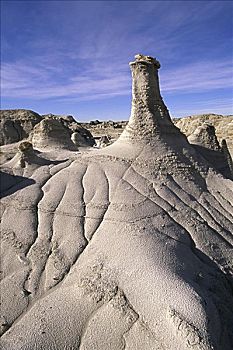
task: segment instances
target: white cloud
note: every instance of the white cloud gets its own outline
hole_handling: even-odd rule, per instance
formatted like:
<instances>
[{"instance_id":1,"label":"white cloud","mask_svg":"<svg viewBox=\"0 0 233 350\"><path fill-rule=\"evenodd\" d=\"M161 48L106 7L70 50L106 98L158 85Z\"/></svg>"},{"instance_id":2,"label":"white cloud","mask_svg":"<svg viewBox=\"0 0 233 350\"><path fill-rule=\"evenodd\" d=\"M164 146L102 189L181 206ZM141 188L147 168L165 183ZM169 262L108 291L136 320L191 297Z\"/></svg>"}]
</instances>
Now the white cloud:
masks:
<instances>
[{"instance_id":1,"label":"white cloud","mask_svg":"<svg viewBox=\"0 0 233 350\"><path fill-rule=\"evenodd\" d=\"M55 98L77 98L77 100L96 100L119 95L129 95L131 90L131 80L128 65L121 62L96 62L84 65L80 73L74 76L70 74L65 78L62 73L59 79L60 70L52 66L20 61L15 63L2 63L2 96L14 98L42 99ZM161 70L161 82L162 92L171 93L188 92L186 93L211 91L223 88L231 88L233 84L231 70L231 62L227 61L213 61L209 62L205 61L187 65L183 67L166 70Z\"/></svg>"},{"instance_id":2,"label":"white cloud","mask_svg":"<svg viewBox=\"0 0 233 350\"><path fill-rule=\"evenodd\" d=\"M209 91L224 88L233 88L232 62L228 60L224 61L210 61L200 61L196 63L192 63L183 67L178 68L174 67L174 69L165 71L160 75L162 75L161 86L163 91L168 92L173 92L181 91L190 93L194 92L198 92Z\"/></svg>"},{"instance_id":3,"label":"white cloud","mask_svg":"<svg viewBox=\"0 0 233 350\"><path fill-rule=\"evenodd\" d=\"M20 62L16 63L2 63L2 96L6 97L17 98L39 99L58 98L70 98L75 97L81 100L99 99L110 97L116 95L124 95L130 92L130 77L126 70L126 72L118 71L112 67L100 67L90 66L86 69L83 69L80 75L72 76L68 76L63 79L59 78L59 73L52 71L45 66L41 66L34 64Z\"/></svg>"},{"instance_id":4,"label":"white cloud","mask_svg":"<svg viewBox=\"0 0 233 350\"><path fill-rule=\"evenodd\" d=\"M227 115L233 114L233 110L232 99L223 97L221 98L208 98L210 99L203 98L193 101L187 105L187 104L183 103L181 108L176 108L175 112L174 112L173 116L178 117L197 114L207 114L211 113Z\"/></svg>"}]
</instances>

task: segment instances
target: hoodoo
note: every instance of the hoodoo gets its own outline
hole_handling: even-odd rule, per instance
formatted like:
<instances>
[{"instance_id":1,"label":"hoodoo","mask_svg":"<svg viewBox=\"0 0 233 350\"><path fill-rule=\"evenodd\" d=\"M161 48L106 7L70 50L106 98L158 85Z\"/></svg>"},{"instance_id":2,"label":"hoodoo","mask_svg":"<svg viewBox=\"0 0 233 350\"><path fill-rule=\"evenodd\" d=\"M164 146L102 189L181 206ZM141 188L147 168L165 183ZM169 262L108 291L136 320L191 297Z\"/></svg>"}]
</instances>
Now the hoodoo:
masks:
<instances>
[{"instance_id":1,"label":"hoodoo","mask_svg":"<svg viewBox=\"0 0 233 350\"><path fill-rule=\"evenodd\" d=\"M132 104L130 120L126 128L121 137L122 138L129 138L135 142L139 139L144 142L151 142L154 136L176 131L169 115L167 108L164 103L160 93L159 85L158 70L160 67L160 63L152 57L140 55L135 56L135 61L130 63L132 74Z\"/></svg>"},{"instance_id":2,"label":"hoodoo","mask_svg":"<svg viewBox=\"0 0 233 350\"><path fill-rule=\"evenodd\" d=\"M2 349L27 350L32 349L129 350L213 350L230 350L233 346L231 327L233 323L232 278L233 183L214 168L173 124L160 94L158 76L159 63L156 59L138 54L131 66L133 83L132 98L132 109L129 123L119 139L112 145L90 153L78 154L73 158L57 164L44 164L33 169L28 162L21 181L5 190L2 202L2 292L3 298L2 317ZM3 171L11 176L17 175L15 168L8 168L3 166Z\"/></svg>"}]
</instances>

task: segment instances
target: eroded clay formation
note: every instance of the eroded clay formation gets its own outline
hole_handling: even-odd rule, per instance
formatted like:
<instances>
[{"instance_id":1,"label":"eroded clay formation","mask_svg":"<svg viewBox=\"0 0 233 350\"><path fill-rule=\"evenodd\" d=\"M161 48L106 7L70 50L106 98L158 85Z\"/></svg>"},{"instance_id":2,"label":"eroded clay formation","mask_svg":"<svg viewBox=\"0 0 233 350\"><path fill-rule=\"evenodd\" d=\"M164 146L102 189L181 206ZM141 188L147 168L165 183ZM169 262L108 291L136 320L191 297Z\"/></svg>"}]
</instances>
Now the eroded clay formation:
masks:
<instances>
[{"instance_id":1,"label":"eroded clay formation","mask_svg":"<svg viewBox=\"0 0 233 350\"><path fill-rule=\"evenodd\" d=\"M53 115L54 114L42 115L42 116L35 112L29 110L19 109L14 110L0 110L0 125L1 129L0 140L0 145L6 145L28 139L31 141L34 134L34 146L36 147L65 148L70 149L75 147L73 143L70 139L72 134L76 133L75 140L75 146L93 146L96 142L89 131L83 127L71 116Z\"/></svg>"},{"instance_id":2,"label":"eroded clay formation","mask_svg":"<svg viewBox=\"0 0 233 350\"><path fill-rule=\"evenodd\" d=\"M225 176L233 180L233 173L232 162L230 154L225 140L222 140L221 147L216 136L214 126L204 122L201 126L197 127L193 133L188 137L188 141L190 142L200 155L201 155L216 169Z\"/></svg>"},{"instance_id":3,"label":"eroded clay formation","mask_svg":"<svg viewBox=\"0 0 233 350\"><path fill-rule=\"evenodd\" d=\"M159 90L158 70L160 66L157 60L147 56L137 55L135 61L130 63L133 81L131 117L126 128L120 137L113 145L97 151L73 156L71 151L67 159L55 159L51 152L32 155L33 149L28 145L20 150L23 166L19 166L18 158L4 165L2 171L10 177L9 186L3 191L2 208L2 294L3 298L2 315L2 350L59 349L102 350L189 350L230 350L233 346L231 327L233 323L233 310L231 277L232 273L233 193L232 181L225 178L206 161L172 122ZM41 162L32 162L39 157Z\"/></svg>"},{"instance_id":4,"label":"eroded clay formation","mask_svg":"<svg viewBox=\"0 0 233 350\"><path fill-rule=\"evenodd\" d=\"M201 115L195 115L182 118L174 119L173 121L178 128L187 136L189 136L200 126L205 123L213 125L215 128L216 135L220 143L225 138L227 146L232 158L233 158L233 115L229 115L207 114L203 114Z\"/></svg>"}]
</instances>

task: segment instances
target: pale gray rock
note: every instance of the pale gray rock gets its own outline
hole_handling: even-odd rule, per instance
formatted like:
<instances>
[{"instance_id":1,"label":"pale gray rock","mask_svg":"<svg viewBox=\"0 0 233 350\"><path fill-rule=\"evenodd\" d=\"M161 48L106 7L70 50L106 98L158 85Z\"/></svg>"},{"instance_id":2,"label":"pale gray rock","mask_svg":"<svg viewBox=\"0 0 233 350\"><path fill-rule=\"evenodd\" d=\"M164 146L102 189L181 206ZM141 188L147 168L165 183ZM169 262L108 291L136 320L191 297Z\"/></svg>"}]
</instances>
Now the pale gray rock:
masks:
<instances>
[{"instance_id":1,"label":"pale gray rock","mask_svg":"<svg viewBox=\"0 0 233 350\"><path fill-rule=\"evenodd\" d=\"M202 125L197 127L195 131L188 137L189 143L199 145L205 147L214 151L220 151L220 146L217 138L215 133L215 129L214 126L207 123L203 123Z\"/></svg>"},{"instance_id":2,"label":"pale gray rock","mask_svg":"<svg viewBox=\"0 0 233 350\"><path fill-rule=\"evenodd\" d=\"M206 114L201 115L196 115L179 118L174 118L173 121L177 127L179 127L182 132L187 136L191 135L197 127L202 125L203 123L207 123L212 125L215 127L216 135L220 143L224 138L232 158L233 156L233 115L228 115Z\"/></svg>"},{"instance_id":3,"label":"pale gray rock","mask_svg":"<svg viewBox=\"0 0 233 350\"><path fill-rule=\"evenodd\" d=\"M73 143L77 146L86 146L86 144L85 140L80 133L76 132L73 132L71 136L71 139Z\"/></svg>"},{"instance_id":4,"label":"pale gray rock","mask_svg":"<svg viewBox=\"0 0 233 350\"><path fill-rule=\"evenodd\" d=\"M41 149L47 148L54 149L59 149L78 150L77 146L72 142L70 130L66 127L63 124L59 119L50 117L51 118L44 119L38 124L37 124L33 130L32 139L33 147Z\"/></svg>"},{"instance_id":5,"label":"pale gray rock","mask_svg":"<svg viewBox=\"0 0 233 350\"><path fill-rule=\"evenodd\" d=\"M44 115L42 116L46 119L55 119L61 122L68 130L71 136L72 140L76 146L86 147L90 147L94 145L95 145L95 141L90 131L85 128L73 118L73 116L68 115L68 116L49 114L48 115ZM75 133L75 135L72 134Z\"/></svg>"},{"instance_id":6,"label":"pale gray rock","mask_svg":"<svg viewBox=\"0 0 233 350\"><path fill-rule=\"evenodd\" d=\"M233 322L232 275L233 190L232 181L224 177L205 160L173 124L160 94L158 76L159 62L151 57L139 55L130 65L133 81L131 117L125 130L115 143L103 149L80 155L58 164L51 162L40 166L26 162L26 166L19 168L14 163L2 166L1 170L24 178L20 183L5 190L2 202L2 294L3 298L2 315L2 350L63 349L98 350L212 350L231 350L233 346L231 329Z\"/></svg>"},{"instance_id":7,"label":"pale gray rock","mask_svg":"<svg viewBox=\"0 0 233 350\"><path fill-rule=\"evenodd\" d=\"M54 122L46 121L45 124L48 124L47 129L56 128L56 135L54 140L54 133L49 132L41 131L41 127L36 127L35 132L35 136L32 141L34 128L27 131L31 130L29 134L26 134L27 138L25 140L33 142L35 147L50 148L59 148L77 150L79 146L84 149L89 148L95 145L95 140L92 135L90 131L89 131L77 122L76 122L72 116L57 116L50 114L42 116L42 118L39 119L37 124L42 120L58 120L58 127L55 126ZM3 164L13 158L17 151L19 145L21 141L7 144L1 146L0 159L0 164ZM24 110L25 114L31 113L30 111ZM11 137L10 141L13 141L13 133L11 133ZM14 112L14 110L9 110L10 114ZM67 141L66 141L64 145L64 136ZM20 124L20 115L18 112L19 120ZM69 141L70 137L72 142ZM46 136L44 135L46 132Z\"/></svg>"},{"instance_id":8,"label":"pale gray rock","mask_svg":"<svg viewBox=\"0 0 233 350\"><path fill-rule=\"evenodd\" d=\"M90 147L96 143L90 131L86 129L76 121L72 115L62 116L51 114L41 116L37 113L33 111L29 110L21 109L16 109L14 110L0 110L0 125L1 129L0 138L0 145L6 145L18 142L22 140L27 139L31 140L33 132L35 126L43 120L58 120L66 130L65 132L61 126L60 130L62 139L64 132L65 134L69 133L69 139L74 131L80 135L79 140L80 144L77 146ZM8 156L4 154L6 161ZM57 132L59 131L57 128Z\"/></svg>"},{"instance_id":9,"label":"pale gray rock","mask_svg":"<svg viewBox=\"0 0 233 350\"><path fill-rule=\"evenodd\" d=\"M87 147L91 147L95 145L95 140L90 131L83 127L79 124L75 123L71 123L69 126L69 127L72 132L71 140L78 146Z\"/></svg>"},{"instance_id":10,"label":"pale gray rock","mask_svg":"<svg viewBox=\"0 0 233 350\"><path fill-rule=\"evenodd\" d=\"M76 146L87 147L93 146L95 143L95 141L91 135L91 137L85 132L87 131L82 132L84 131L80 128L79 130L72 133L71 138L72 141Z\"/></svg>"},{"instance_id":11,"label":"pale gray rock","mask_svg":"<svg viewBox=\"0 0 233 350\"><path fill-rule=\"evenodd\" d=\"M42 120L42 117L38 114L34 112L29 110L19 109L13 110L0 110L0 125L1 129L0 140L0 145L4 145L20 141L28 137L31 131L33 130L34 126Z\"/></svg>"},{"instance_id":12,"label":"pale gray rock","mask_svg":"<svg viewBox=\"0 0 233 350\"><path fill-rule=\"evenodd\" d=\"M96 144L98 148L102 148L107 146L111 144L112 143L111 141L111 137L107 135L105 135L101 136L97 141Z\"/></svg>"},{"instance_id":13,"label":"pale gray rock","mask_svg":"<svg viewBox=\"0 0 233 350\"><path fill-rule=\"evenodd\" d=\"M223 139L221 142L221 149L224 155L226 161L228 165L229 171L230 169L231 178L233 178L233 162L229 149L227 145L226 140Z\"/></svg>"},{"instance_id":14,"label":"pale gray rock","mask_svg":"<svg viewBox=\"0 0 233 350\"><path fill-rule=\"evenodd\" d=\"M5 163L14 157L17 152L19 144L23 141L19 141L19 142L7 144L8 145L2 145L0 151L0 165L4 164Z\"/></svg>"},{"instance_id":15,"label":"pale gray rock","mask_svg":"<svg viewBox=\"0 0 233 350\"><path fill-rule=\"evenodd\" d=\"M188 141L192 144L197 151L199 153L216 169L225 176L233 179L233 174L231 164L232 163L231 156L227 147L226 141L223 145L224 145L223 149L219 144L217 137L215 133L215 126L205 123L201 124L203 125L197 127L195 131L188 137Z\"/></svg>"},{"instance_id":16,"label":"pale gray rock","mask_svg":"<svg viewBox=\"0 0 233 350\"><path fill-rule=\"evenodd\" d=\"M72 123L76 123L76 122L73 116L69 115L57 115L50 113L51 114L42 115L43 118L48 119L52 118L53 119L55 118L60 120L64 122L64 124L66 123L67 128L69 124Z\"/></svg>"}]
</instances>

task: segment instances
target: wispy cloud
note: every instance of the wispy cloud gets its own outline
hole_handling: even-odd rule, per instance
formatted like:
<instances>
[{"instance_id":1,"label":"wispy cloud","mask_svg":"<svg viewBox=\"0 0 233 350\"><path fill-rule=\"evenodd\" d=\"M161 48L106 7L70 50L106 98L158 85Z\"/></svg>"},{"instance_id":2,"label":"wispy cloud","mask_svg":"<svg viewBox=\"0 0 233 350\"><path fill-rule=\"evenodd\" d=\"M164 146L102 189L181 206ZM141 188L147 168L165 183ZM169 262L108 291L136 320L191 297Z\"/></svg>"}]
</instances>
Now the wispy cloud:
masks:
<instances>
[{"instance_id":1,"label":"wispy cloud","mask_svg":"<svg viewBox=\"0 0 233 350\"><path fill-rule=\"evenodd\" d=\"M215 90L223 88L232 88L233 86L232 61L228 60L218 61L210 60L212 61L208 61L204 60L206 61L200 62L192 63L183 67L176 68L170 69L161 74L162 78L161 84L163 91L172 93L181 91L189 93L192 92L201 92Z\"/></svg>"},{"instance_id":2,"label":"wispy cloud","mask_svg":"<svg viewBox=\"0 0 233 350\"><path fill-rule=\"evenodd\" d=\"M181 104L181 107L177 106L174 110L173 116L177 117L181 117L189 115L198 114L207 114L212 113L219 114L223 114L233 115L233 110L232 99L230 98L211 98L207 99L199 96L199 98L195 100L192 100L192 103L185 101Z\"/></svg>"},{"instance_id":3,"label":"wispy cloud","mask_svg":"<svg viewBox=\"0 0 233 350\"><path fill-rule=\"evenodd\" d=\"M130 92L130 77L127 71L127 65L126 68L126 73L120 70L116 70L113 66L106 67L106 65L97 67L94 65L90 65L82 70L79 75L70 75L62 79L58 77L59 72L55 71L47 66L41 66L24 62L18 62L14 63L2 63L2 96L16 98L24 97L31 99L68 98L74 97L79 100L86 100L110 97L116 95L124 95Z\"/></svg>"},{"instance_id":4,"label":"wispy cloud","mask_svg":"<svg viewBox=\"0 0 233 350\"><path fill-rule=\"evenodd\" d=\"M29 99L68 98L75 98L78 100L90 100L101 99L116 96L130 95L131 86L131 80L128 66L122 62L117 64L109 62L90 63L78 74L65 77L61 74L62 79L58 79L60 70L53 66L45 65L43 66L32 64L28 62L18 62L14 63L3 63L2 68L2 96L15 98L26 97ZM207 61L190 64L179 68L167 69L161 70L161 83L162 91L166 93L173 93L184 92L188 93L197 92L211 91L224 88L231 88L233 84L231 61L227 60L221 62Z\"/></svg>"}]
</instances>

